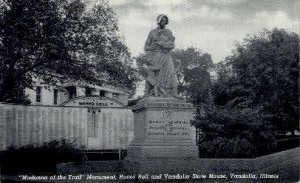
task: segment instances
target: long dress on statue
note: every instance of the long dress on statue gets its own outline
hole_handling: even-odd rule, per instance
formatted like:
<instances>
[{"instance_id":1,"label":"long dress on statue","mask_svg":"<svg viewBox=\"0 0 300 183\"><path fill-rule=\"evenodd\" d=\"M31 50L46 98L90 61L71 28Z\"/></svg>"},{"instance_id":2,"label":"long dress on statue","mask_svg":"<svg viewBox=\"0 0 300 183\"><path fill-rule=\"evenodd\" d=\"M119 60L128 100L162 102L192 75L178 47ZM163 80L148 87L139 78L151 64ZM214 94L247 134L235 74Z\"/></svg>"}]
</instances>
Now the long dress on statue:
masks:
<instances>
[{"instance_id":1,"label":"long dress on statue","mask_svg":"<svg viewBox=\"0 0 300 183\"><path fill-rule=\"evenodd\" d=\"M172 33L169 29L163 29L157 28L152 30L149 34L145 44L144 48L147 53L146 56L147 62L151 64L153 68L157 68L157 74L148 75L149 81L153 81L157 86L158 90L158 96L163 97L177 97L177 82L175 70L173 61L170 52L174 48L174 44L175 38ZM149 88L149 86L146 86L146 90Z\"/></svg>"}]
</instances>

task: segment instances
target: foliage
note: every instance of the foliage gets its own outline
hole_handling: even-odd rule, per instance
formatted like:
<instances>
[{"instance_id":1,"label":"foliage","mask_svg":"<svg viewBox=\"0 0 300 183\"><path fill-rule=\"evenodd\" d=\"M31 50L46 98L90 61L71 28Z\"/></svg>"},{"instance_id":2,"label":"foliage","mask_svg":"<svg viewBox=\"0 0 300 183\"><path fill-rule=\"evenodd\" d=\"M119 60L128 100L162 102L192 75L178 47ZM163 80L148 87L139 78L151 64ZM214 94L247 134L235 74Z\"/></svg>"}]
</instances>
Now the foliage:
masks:
<instances>
[{"instance_id":1,"label":"foliage","mask_svg":"<svg viewBox=\"0 0 300 183\"><path fill-rule=\"evenodd\" d=\"M271 152L276 146L276 141L272 127L269 122L268 116L264 116L259 109L235 109L223 107L215 107L211 108L207 108L206 111L205 116L198 114L193 123L197 128L201 129L200 139L199 137L200 156L212 158L248 158L253 157Z\"/></svg>"},{"instance_id":2,"label":"foliage","mask_svg":"<svg viewBox=\"0 0 300 183\"><path fill-rule=\"evenodd\" d=\"M193 47L185 49L176 49L171 52L175 67L176 71L178 87L178 91L179 95L184 97L191 102L199 104L200 102L208 103L209 96L209 92L211 85L209 70L213 67L213 63L210 55L199 50ZM142 77L146 77L146 72L142 64L146 62L146 54L140 54L136 59L137 64L139 72Z\"/></svg>"},{"instance_id":3,"label":"foliage","mask_svg":"<svg viewBox=\"0 0 300 183\"><path fill-rule=\"evenodd\" d=\"M32 87L33 81L33 77L44 77L45 81L54 82L49 76L49 74L57 74L77 80L83 80L90 83L99 84L104 82L119 85L134 90L135 86L136 72L131 66L132 62L131 57L123 41L119 35L117 23L114 13L107 3L103 2L89 9L86 8L86 4L80 0L61 0L57 1L49 0L40 0L36 1L26 0L6 0L1 4L0 23L0 101L11 102L22 102L25 97L21 92L20 98L12 98L10 91L20 91L27 87Z\"/></svg>"},{"instance_id":4,"label":"foliage","mask_svg":"<svg viewBox=\"0 0 300 183\"><path fill-rule=\"evenodd\" d=\"M76 147L75 145L64 140L59 141L55 140L44 144L40 146L29 145L27 146L17 148L15 147L11 147L7 150L0 153L0 164L2 169L2 173L6 174L31 173L42 173L51 172L55 173L56 169L56 164L63 162L80 162L83 158L82 150Z\"/></svg>"},{"instance_id":5,"label":"foliage","mask_svg":"<svg viewBox=\"0 0 300 183\"><path fill-rule=\"evenodd\" d=\"M242 43L238 43L233 51L232 55L228 56L223 62L216 64L215 70L217 74L217 79L213 81L212 88L214 103L213 107L205 109L205 115L198 113L193 123L197 128L201 129L200 140L199 139L200 153L205 157L223 157L236 158L253 157L273 152L277 146L275 136L278 132L290 129L292 132L299 127L298 121L299 115L299 90L298 86L299 78L298 74L299 68L299 38L297 34L289 33L284 30L279 29L275 29L271 31L264 30L261 34L246 38Z\"/></svg>"},{"instance_id":6,"label":"foliage","mask_svg":"<svg viewBox=\"0 0 300 183\"><path fill-rule=\"evenodd\" d=\"M293 131L299 127L298 118L299 120L299 74L299 36L294 33L289 33L284 30L278 29L271 31L264 30L260 35L256 35L245 39L243 43L238 43L232 55L226 58L226 60L219 64L217 68L218 79L214 83L213 89L214 105L228 106L235 108L251 108L262 107L263 113L272 116L272 124L276 126L278 130L283 131L289 130Z\"/></svg>"},{"instance_id":7,"label":"foliage","mask_svg":"<svg viewBox=\"0 0 300 183\"><path fill-rule=\"evenodd\" d=\"M85 54L83 55L87 57L87 60L91 60L95 62L95 69L98 74L99 72L99 78L104 78L106 83L108 83L125 87L133 91L135 90L135 82L137 79L137 72L132 66L133 61L127 47L122 39L119 35L117 21L115 15L113 11L108 5L109 4L103 2L102 4L99 4L92 8L92 10L85 15L84 19L85 27L85 32L82 34L88 35L88 39L87 37L80 42L85 42L85 46L83 46L83 51Z\"/></svg>"},{"instance_id":8,"label":"foliage","mask_svg":"<svg viewBox=\"0 0 300 183\"><path fill-rule=\"evenodd\" d=\"M186 96L188 100L196 104L205 103L210 103L210 94L211 82L210 75L209 71L213 68L213 63L211 57L208 53L203 53L202 51L192 47L185 49L177 49L172 52L172 56L175 62L176 73L178 80L179 87L178 85L179 94Z\"/></svg>"}]
</instances>

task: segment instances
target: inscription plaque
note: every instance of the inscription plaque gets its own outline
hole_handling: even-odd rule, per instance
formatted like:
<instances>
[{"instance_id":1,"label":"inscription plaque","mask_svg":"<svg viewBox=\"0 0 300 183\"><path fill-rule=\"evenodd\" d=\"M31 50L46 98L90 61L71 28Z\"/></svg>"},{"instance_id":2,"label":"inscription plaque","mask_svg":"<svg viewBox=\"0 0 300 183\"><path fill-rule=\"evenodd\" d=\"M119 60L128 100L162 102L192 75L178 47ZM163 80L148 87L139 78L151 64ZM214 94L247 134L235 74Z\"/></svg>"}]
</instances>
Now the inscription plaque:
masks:
<instances>
[{"instance_id":1,"label":"inscription plaque","mask_svg":"<svg viewBox=\"0 0 300 183\"><path fill-rule=\"evenodd\" d=\"M178 136L178 138L190 138L189 129L189 125L191 124L187 121L171 120L164 120L166 121L161 120L157 120L155 121L151 120L149 121L148 122L147 135L150 137L156 138L160 138L165 137L165 138L172 137L172 138Z\"/></svg>"},{"instance_id":2,"label":"inscription plaque","mask_svg":"<svg viewBox=\"0 0 300 183\"><path fill-rule=\"evenodd\" d=\"M146 131L146 136L150 139L181 139L191 139L190 122L187 120L191 118L188 118L179 111L169 110L165 110L163 111L157 112L153 112L150 119L146 122L147 126Z\"/></svg>"}]
</instances>

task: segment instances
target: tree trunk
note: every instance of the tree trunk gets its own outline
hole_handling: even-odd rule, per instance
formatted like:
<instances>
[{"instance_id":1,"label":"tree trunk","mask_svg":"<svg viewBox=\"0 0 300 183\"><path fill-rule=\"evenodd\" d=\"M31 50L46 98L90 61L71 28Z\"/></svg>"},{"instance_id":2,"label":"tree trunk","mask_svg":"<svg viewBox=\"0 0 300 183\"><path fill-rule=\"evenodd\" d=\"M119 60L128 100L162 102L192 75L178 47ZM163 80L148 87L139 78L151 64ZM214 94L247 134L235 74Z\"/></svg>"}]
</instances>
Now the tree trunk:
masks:
<instances>
[{"instance_id":1,"label":"tree trunk","mask_svg":"<svg viewBox=\"0 0 300 183\"><path fill-rule=\"evenodd\" d=\"M4 79L2 76L0 79L0 103L3 99L4 91Z\"/></svg>"},{"instance_id":2,"label":"tree trunk","mask_svg":"<svg viewBox=\"0 0 300 183\"><path fill-rule=\"evenodd\" d=\"M4 102L5 100L5 96L8 91L9 91L8 88L7 84L9 83L8 78L6 77L1 77L0 80L0 102Z\"/></svg>"}]
</instances>

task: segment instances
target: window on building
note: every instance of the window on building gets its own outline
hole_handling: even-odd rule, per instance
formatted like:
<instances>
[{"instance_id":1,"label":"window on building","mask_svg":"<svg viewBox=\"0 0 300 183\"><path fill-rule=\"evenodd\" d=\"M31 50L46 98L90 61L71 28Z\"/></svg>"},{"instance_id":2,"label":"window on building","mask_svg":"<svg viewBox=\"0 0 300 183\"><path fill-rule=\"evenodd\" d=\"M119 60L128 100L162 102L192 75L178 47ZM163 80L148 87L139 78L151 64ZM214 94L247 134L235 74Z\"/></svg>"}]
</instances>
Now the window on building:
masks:
<instances>
[{"instance_id":1,"label":"window on building","mask_svg":"<svg viewBox=\"0 0 300 183\"><path fill-rule=\"evenodd\" d=\"M76 87L72 86L66 88L68 92L69 96L69 100L75 98L76 96Z\"/></svg>"},{"instance_id":2,"label":"window on building","mask_svg":"<svg viewBox=\"0 0 300 183\"><path fill-rule=\"evenodd\" d=\"M58 101L58 90L56 89L54 89L54 104L57 105Z\"/></svg>"},{"instance_id":3,"label":"window on building","mask_svg":"<svg viewBox=\"0 0 300 183\"><path fill-rule=\"evenodd\" d=\"M36 102L40 103L41 101L41 86L37 86L36 89Z\"/></svg>"},{"instance_id":4,"label":"window on building","mask_svg":"<svg viewBox=\"0 0 300 183\"><path fill-rule=\"evenodd\" d=\"M92 91L91 88L87 87L85 89L85 95L87 96L91 96L92 95Z\"/></svg>"},{"instance_id":5,"label":"window on building","mask_svg":"<svg viewBox=\"0 0 300 183\"><path fill-rule=\"evenodd\" d=\"M100 97L105 97L105 91L101 90L100 91Z\"/></svg>"},{"instance_id":6,"label":"window on building","mask_svg":"<svg viewBox=\"0 0 300 183\"><path fill-rule=\"evenodd\" d=\"M113 93L112 96L114 98L118 98L119 94L117 93Z\"/></svg>"}]
</instances>

